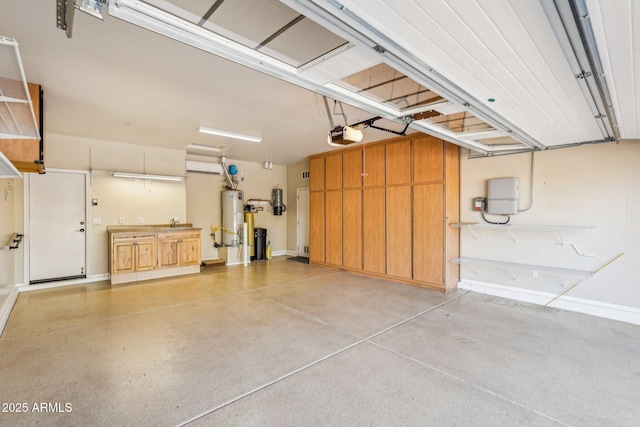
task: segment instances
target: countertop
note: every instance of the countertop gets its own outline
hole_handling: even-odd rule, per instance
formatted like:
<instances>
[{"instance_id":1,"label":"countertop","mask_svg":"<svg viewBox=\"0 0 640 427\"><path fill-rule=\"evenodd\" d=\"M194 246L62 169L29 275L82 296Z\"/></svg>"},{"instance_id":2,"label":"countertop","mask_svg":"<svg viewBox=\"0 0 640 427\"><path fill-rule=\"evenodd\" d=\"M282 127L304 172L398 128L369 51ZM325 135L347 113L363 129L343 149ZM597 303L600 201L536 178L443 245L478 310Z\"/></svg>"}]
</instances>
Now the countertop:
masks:
<instances>
[{"instance_id":1,"label":"countertop","mask_svg":"<svg viewBox=\"0 0 640 427\"><path fill-rule=\"evenodd\" d=\"M177 224L174 228L169 224L158 224L136 225L117 225L107 226L107 230L109 233L122 232L168 232L191 231L200 231L202 228L193 227L193 224L189 223L185 223L181 224Z\"/></svg>"}]
</instances>

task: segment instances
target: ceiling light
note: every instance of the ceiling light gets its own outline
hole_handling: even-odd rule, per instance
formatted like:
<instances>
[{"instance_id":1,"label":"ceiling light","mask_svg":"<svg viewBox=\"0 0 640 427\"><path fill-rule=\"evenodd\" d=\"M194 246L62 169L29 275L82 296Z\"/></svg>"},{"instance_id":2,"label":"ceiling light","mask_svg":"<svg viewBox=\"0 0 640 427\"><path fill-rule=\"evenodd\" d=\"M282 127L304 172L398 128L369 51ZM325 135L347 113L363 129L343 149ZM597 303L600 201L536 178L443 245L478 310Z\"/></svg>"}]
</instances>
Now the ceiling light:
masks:
<instances>
[{"instance_id":1,"label":"ceiling light","mask_svg":"<svg viewBox=\"0 0 640 427\"><path fill-rule=\"evenodd\" d=\"M182 177L178 176L161 175L157 175L134 173L130 173L114 172L113 175L114 177L129 178L141 179L152 180L175 181L182 181Z\"/></svg>"},{"instance_id":2,"label":"ceiling light","mask_svg":"<svg viewBox=\"0 0 640 427\"><path fill-rule=\"evenodd\" d=\"M214 129L201 126L199 128L199 132L204 133L220 136L243 140L254 142L261 142L262 138L263 137L247 135L229 131Z\"/></svg>"},{"instance_id":3,"label":"ceiling light","mask_svg":"<svg viewBox=\"0 0 640 427\"><path fill-rule=\"evenodd\" d=\"M215 147L206 146L197 144L190 144L185 147L188 149L199 150L217 152L221 152L221 148Z\"/></svg>"}]
</instances>

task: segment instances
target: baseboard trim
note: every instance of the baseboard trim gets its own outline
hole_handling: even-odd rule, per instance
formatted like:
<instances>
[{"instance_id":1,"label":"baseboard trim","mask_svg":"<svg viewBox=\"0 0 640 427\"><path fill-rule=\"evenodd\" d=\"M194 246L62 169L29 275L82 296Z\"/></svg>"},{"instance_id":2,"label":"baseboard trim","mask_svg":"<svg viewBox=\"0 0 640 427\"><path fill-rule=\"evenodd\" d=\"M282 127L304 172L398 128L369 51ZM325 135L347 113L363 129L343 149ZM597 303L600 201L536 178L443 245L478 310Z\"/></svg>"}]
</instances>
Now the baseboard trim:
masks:
<instances>
[{"instance_id":1,"label":"baseboard trim","mask_svg":"<svg viewBox=\"0 0 640 427\"><path fill-rule=\"evenodd\" d=\"M552 307L625 322L640 325L640 308L620 305L564 295L558 298L548 306ZM557 296L551 293L513 287L485 282L470 280L463 280L458 283L459 289L463 289L495 296L527 302L540 305L545 305Z\"/></svg>"},{"instance_id":2,"label":"baseboard trim","mask_svg":"<svg viewBox=\"0 0 640 427\"><path fill-rule=\"evenodd\" d=\"M70 280L55 282L45 283L30 285L24 285L18 286L19 292L28 292L37 290L48 289L81 284L85 284L102 281L108 281L109 277L108 273L93 275L87 278Z\"/></svg>"},{"instance_id":3,"label":"baseboard trim","mask_svg":"<svg viewBox=\"0 0 640 427\"><path fill-rule=\"evenodd\" d=\"M288 251L282 251L286 253L283 253L283 255L291 256L293 257L298 256L298 252L297 251L293 251L287 250Z\"/></svg>"},{"instance_id":4,"label":"baseboard trim","mask_svg":"<svg viewBox=\"0 0 640 427\"><path fill-rule=\"evenodd\" d=\"M18 297L19 291L18 287L14 286L9 293L7 298L4 302L0 308L0 335L1 335L8 320L14 305Z\"/></svg>"}]
</instances>

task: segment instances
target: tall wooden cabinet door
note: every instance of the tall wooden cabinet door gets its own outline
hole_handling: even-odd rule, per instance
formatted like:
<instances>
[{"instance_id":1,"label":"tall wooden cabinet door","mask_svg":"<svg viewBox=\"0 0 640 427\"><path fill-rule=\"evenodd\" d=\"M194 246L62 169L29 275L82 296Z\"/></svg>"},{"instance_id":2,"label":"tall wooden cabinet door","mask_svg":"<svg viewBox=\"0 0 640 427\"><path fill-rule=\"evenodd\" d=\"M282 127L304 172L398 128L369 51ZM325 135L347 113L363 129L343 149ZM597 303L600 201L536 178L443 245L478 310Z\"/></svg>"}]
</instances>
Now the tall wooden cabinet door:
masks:
<instances>
[{"instance_id":1,"label":"tall wooden cabinet door","mask_svg":"<svg viewBox=\"0 0 640 427\"><path fill-rule=\"evenodd\" d=\"M413 227L414 239L413 262L413 279L419 281L442 285L444 284L444 209L444 190L442 184L427 184L423 185L415 185L413 206L414 212Z\"/></svg>"},{"instance_id":2,"label":"tall wooden cabinet door","mask_svg":"<svg viewBox=\"0 0 640 427\"><path fill-rule=\"evenodd\" d=\"M444 145L443 141L431 136L418 137L412 141L413 147L413 183L438 182L442 182L444 175Z\"/></svg>"},{"instance_id":3,"label":"tall wooden cabinet door","mask_svg":"<svg viewBox=\"0 0 640 427\"><path fill-rule=\"evenodd\" d=\"M357 189L343 191L343 266L356 269L362 269L362 190Z\"/></svg>"},{"instance_id":4,"label":"tall wooden cabinet door","mask_svg":"<svg viewBox=\"0 0 640 427\"><path fill-rule=\"evenodd\" d=\"M362 150L355 150L353 151L344 152L342 161L343 165L343 188L360 188L362 185Z\"/></svg>"},{"instance_id":5,"label":"tall wooden cabinet door","mask_svg":"<svg viewBox=\"0 0 640 427\"><path fill-rule=\"evenodd\" d=\"M316 157L310 159L309 179L310 181L309 185L310 191L320 191L324 190L324 184L325 180L324 175L324 157Z\"/></svg>"},{"instance_id":6,"label":"tall wooden cabinet door","mask_svg":"<svg viewBox=\"0 0 640 427\"><path fill-rule=\"evenodd\" d=\"M325 156L325 188L328 190L337 190L342 189L342 154L333 154Z\"/></svg>"},{"instance_id":7,"label":"tall wooden cabinet door","mask_svg":"<svg viewBox=\"0 0 640 427\"><path fill-rule=\"evenodd\" d=\"M155 240L141 240L136 242L135 246L136 256L136 271L142 271L151 270L155 268L155 247L156 245Z\"/></svg>"},{"instance_id":8,"label":"tall wooden cabinet door","mask_svg":"<svg viewBox=\"0 0 640 427\"><path fill-rule=\"evenodd\" d=\"M411 141L409 140L392 143L386 145L386 163L385 167L386 173L386 185L401 184L407 184L411 182Z\"/></svg>"},{"instance_id":9,"label":"tall wooden cabinet door","mask_svg":"<svg viewBox=\"0 0 640 427\"><path fill-rule=\"evenodd\" d=\"M343 260L343 253L342 249L343 237L343 216L342 191L327 191L325 197L326 209L325 228L326 226L325 245L325 257L326 263L338 266L342 266Z\"/></svg>"},{"instance_id":10,"label":"tall wooden cabinet door","mask_svg":"<svg viewBox=\"0 0 640 427\"><path fill-rule=\"evenodd\" d=\"M386 254L387 274L391 276L395 276L408 279L412 278L412 223L411 218L412 214L411 203L411 186L400 186L398 187L387 187L386 192Z\"/></svg>"},{"instance_id":11,"label":"tall wooden cabinet door","mask_svg":"<svg viewBox=\"0 0 640 427\"><path fill-rule=\"evenodd\" d=\"M382 274L386 274L386 258L385 229L385 188L372 188L363 190L363 268L365 271Z\"/></svg>"},{"instance_id":12,"label":"tall wooden cabinet door","mask_svg":"<svg viewBox=\"0 0 640 427\"><path fill-rule=\"evenodd\" d=\"M309 257L311 262L325 263L325 192L309 192Z\"/></svg>"},{"instance_id":13,"label":"tall wooden cabinet door","mask_svg":"<svg viewBox=\"0 0 640 427\"><path fill-rule=\"evenodd\" d=\"M365 187L381 186L385 185L385 145L379 145L371 148L363 147L363 174L364 172L363 182Z\"/></svg>"}]
</instances>

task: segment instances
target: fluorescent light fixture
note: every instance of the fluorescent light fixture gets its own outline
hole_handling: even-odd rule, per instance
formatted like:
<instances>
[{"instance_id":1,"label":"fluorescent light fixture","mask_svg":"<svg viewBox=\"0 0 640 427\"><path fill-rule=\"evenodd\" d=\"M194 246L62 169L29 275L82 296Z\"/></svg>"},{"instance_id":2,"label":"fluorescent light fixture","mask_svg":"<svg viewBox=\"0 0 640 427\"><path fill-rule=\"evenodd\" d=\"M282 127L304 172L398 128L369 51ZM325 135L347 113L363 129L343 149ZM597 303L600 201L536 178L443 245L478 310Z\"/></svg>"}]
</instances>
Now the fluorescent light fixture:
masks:
<instances>
[{"instance_id":1,"label":"fluorescent light fixture","mask_svg":"<svg viewBox=\"0 0 640 427\"><path fill-rule=\"evenodd\" d=\"M185 147L188 149L199 150L217 152L221 152L221 148L215 147L206 146L197 144L190 144Z\"/></svg>"},{"instance_id":2,"label":"fluorescent light fixture","mask_svg":"<svg viewBox=\"0 0 640 427\"><path fill-rule=\"evenodd\" d=\"M182 181L182 177L178 176L160 175L144 174L136 173L132 173L114 172L113 175L114 177L127 178L143 179L152 180L175 181Z\"/></svg>"},{"instance_id":3,"label":"fluorescent light fixture","mask_svg":"<svg viewBox=\"0 0 640 427\"><path fill-rule=\"evenodd\" d=\"M229 131L221 130L199 126L199 132L204 133L220 136L243 140L254 142L261 142L262 138L263 137L247 135Z\"/></svg>"}]
</instances>

